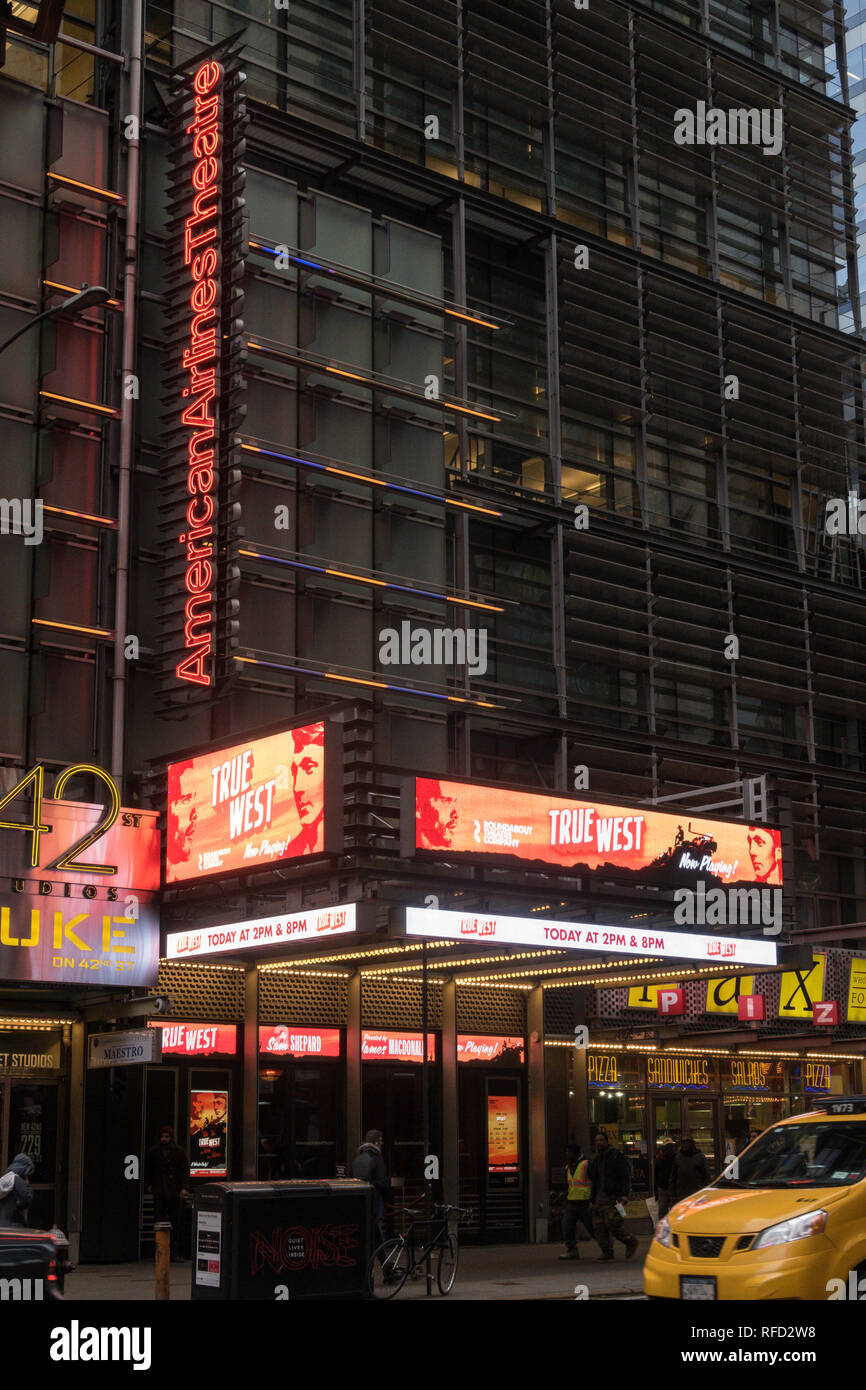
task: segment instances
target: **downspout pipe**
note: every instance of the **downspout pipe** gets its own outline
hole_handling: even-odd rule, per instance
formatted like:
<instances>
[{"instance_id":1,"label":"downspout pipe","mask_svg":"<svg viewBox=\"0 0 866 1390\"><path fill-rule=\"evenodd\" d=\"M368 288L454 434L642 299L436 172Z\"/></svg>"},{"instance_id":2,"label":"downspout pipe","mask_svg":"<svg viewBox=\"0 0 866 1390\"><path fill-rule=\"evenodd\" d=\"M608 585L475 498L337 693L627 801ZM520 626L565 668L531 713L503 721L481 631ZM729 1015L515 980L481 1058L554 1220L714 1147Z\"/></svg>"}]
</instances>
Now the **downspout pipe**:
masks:
<instances>
[{"instance_id":1,"label":"downspout pipe","mask_svg":"<svg viewBox=\"0 0 866 1390\"><path fill-rule=\"evenodd\" d=\"M131 481L134 444L134 405L138 392L129 388L136 371L136 310L138 267L138 241L143 72L144 0L130 0L122 9L127 22L124 44L128 56L125 72L126 111L121 113L128 142L126 192L126 222L123 259L123 322L120 438L118 466L117 544L115 599L111 755L111 772L123 792L125 756L125 724L128 664L125 655L129 596Z\"/></svg>"}]
</instances>

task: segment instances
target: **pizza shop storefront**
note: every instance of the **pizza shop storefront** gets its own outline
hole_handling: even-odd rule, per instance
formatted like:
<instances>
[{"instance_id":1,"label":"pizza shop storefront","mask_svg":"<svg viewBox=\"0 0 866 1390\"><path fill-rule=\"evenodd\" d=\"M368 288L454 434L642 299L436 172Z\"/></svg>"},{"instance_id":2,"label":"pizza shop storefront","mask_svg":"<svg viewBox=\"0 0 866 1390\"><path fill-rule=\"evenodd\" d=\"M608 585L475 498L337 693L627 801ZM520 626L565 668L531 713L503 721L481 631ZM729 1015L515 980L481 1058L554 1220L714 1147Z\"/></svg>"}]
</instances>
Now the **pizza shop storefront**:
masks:
<instances>
[{"instance_id":1,"label":"pizza shop storefront","mask_svg":"<svg viewBox=\"0 0 866 1390\"><path fill-rule=\"evenodd\" d=\"M587 1049L585 1066L590 1136L603 1129L629 1158L635 1195L652 1195L654 1157L666 1141L677 1143L689 1133L707 1160L710 1177L716 1177L730 1156L739 1153L756 1135L783 1118L808 1110L818 1098L848 1092L856 1083L852 1071L853 1060L824 1056L806 1057L731 1054L720 1049L685 1051L630 1050L627 1045L598 1044ZM569 1090L576 1090L575 1072L583 1064L573 1047L570 1051Z\"/></svg>"}]
</instances>

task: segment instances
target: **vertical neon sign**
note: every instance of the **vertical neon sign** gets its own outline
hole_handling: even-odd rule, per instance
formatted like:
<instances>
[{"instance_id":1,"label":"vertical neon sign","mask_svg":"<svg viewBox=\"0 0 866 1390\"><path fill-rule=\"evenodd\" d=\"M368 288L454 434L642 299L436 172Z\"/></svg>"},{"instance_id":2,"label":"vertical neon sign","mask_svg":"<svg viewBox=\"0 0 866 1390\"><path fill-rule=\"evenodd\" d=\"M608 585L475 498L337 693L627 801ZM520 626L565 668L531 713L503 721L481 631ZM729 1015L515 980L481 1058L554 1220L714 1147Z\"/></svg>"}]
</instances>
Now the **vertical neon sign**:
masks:
<instances>
[{"instance_id":1,"label":"vertical neon sign","mask_svg":"<svg viewBox=\"0 0 866 1390\"><path fill-rule=\"evenodd\" d=\"M175 668L178 678L205 686L213 684L215 601L215 525L221 299L219 275L220 265L223 69L219 62L205 61L193 75L194 115L185 132L192 137L193 165L191 175L192 207L184 222L183 260L190 277L189 305L191 316L182 356L186 384L182 393L188 402L181 414L181 424L190 432L187 439L187 529L177 538L185 550L185 586L188 596L185 603L184 645L187 651Z\"/></svg>"}]
</instances>

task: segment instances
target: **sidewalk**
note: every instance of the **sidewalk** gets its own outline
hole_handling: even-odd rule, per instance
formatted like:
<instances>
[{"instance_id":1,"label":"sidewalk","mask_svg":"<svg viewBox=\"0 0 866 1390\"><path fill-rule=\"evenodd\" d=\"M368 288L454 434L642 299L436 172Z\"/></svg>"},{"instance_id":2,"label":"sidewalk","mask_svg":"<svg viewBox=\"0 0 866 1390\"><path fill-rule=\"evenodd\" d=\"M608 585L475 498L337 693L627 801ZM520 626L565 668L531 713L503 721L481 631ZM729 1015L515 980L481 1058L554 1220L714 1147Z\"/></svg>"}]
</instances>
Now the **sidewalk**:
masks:
<instances>
[{"instance_id":1,"label":"sidewalk","mask_svg":"<svg viewBox=\"0 0 866 1390\"><path fill-rule=\"evenodd\" d=\"M566 1262L557 1258L564 1248L560 1245L536 1245L462 1246L455 1285L448 1299L459 1301L491 1301L531 1299L563 1300L575 1298L575 1285L587 1286L590 1299L642 1296L642 1266L650 1241L644 1237L631 1261L624 1261L622 1247L617 1245L615 1262L600 1264L598 1246L593 1242L581 1242L582 1259ZM150 1261L124 1264L81 1266L66 1277L65 1294L67 1301L154 1301L154 1269ZM171 1301L189 1301L192 1263L171 1264ZM426 1298L425 1280L408 1282L395 1301ZM429 1301L440 1300L433 1265L434 1291Z\"/></svg>"}]
</instances>

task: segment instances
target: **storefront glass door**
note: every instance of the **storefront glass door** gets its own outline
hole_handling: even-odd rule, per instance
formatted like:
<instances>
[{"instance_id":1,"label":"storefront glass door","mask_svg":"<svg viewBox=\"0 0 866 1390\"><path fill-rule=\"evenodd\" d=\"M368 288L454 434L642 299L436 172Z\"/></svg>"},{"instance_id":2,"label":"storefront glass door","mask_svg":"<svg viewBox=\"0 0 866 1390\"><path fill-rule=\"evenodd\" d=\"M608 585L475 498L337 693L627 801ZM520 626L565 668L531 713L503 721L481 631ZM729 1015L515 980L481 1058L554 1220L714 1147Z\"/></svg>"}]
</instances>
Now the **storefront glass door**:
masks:
<instances>
[{"instance_id":1,"label":"storefront glass door","mask_svg":"<svg viewBox=\"0 0 866 1390\"><path fill-rule=\"evenodd\" d=\"M716 1125L715 1120L716 1102L687 1098L683 1100L684 1116L684 1133L690 1135L699 1151L706 1157L709 1179L717 1176L719 1169L716 1141Z\"/></svg>"},{"instance_id":2,"label":"storefront glass door","mask_svg":"<svg viewBox=\"0 0 866 1390\"><path fill-rule=\"evenodd\" d=\"M654 1141L657 1149L669 1141L679 1146L683 1131L682 1126L682 1103L679 1097L667 1096L663 1098L655 1098L652 1103L654 1119Z\"/></svg>"},{"instance_id":3,"label":"storefront glass door","mask_svg":"<svg viewBox=\"0 0 866 1390\"><path fill-rule=\"evenodd\" d=\"M343 1149L341 1120L342 1106L339 1068L333 1063L292 1063L265 1068L260 1072L259 1093L259 1176L267 1180L294 1178L314 1179L335 1177Z\"/></svg>"},{"instance_id":4,"label":"storefront glass door","mask_svg":"<svg viewBox=\"0 0 866 1390\"><path fill-rule=\"evenodd\" d=\"M423 1071L419 1065L391 1065L376 1060L363 1066L363 1130L380 1129L384 1136L384 1156L391 1192L386 1202L386 1221L390 1209L410 1206L422 1199L426 1191L424 1173ZM428 1078L429 1132L430 1152L440 1153L440 1081L438 1067L430 1065Z\"/></svg>"},{"instance_id":5,"label":"storefront glass door","mask_svg":"<svg viewBox=\"0 0 866 1390\"><path fill-rule=\"evenodd\" d=\"M0 1138L2 1142L4 1168L18 1153L28 1154L34 1165L29 1180L33 1193L33 1202L27 1222L32 1228L49 1229L57 1218L56 1205L58 1118L58 1085L26 1081L11 1081L5 1089L0 1084Z\"/></svg>"},{"instance_id":6,"label":"storefront glass door","mask_svg":"<svg viewBox=\"0 0 866 1390\"><path fill-rule=\"evenodd\" d=\"M652 1103L654 1126L654 1145L656 1158L661 1147L668 1141L674 1142L678 1149L683 1136L690 1135L694 1140L697 1148L706 1158L709 1178L717 1177L721 1166L717 1141L717 1116L718 1102L713 1099L674 1095L667 1095L663 1097L654 1097Z\"/></svg>"}]
</instances>

